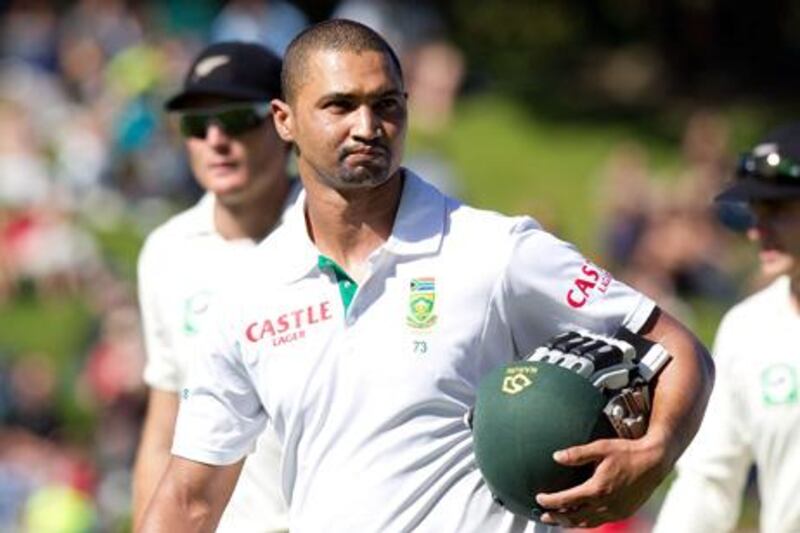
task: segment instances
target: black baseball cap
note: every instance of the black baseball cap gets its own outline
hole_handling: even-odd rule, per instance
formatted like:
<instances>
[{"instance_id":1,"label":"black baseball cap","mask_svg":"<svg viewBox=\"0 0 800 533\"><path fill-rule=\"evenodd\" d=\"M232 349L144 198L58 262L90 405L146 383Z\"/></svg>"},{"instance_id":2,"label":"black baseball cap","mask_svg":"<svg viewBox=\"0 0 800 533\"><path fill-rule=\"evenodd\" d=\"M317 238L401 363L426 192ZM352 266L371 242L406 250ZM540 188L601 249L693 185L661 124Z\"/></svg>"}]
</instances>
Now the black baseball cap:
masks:
<instances>
[{"instance_id":1,"label":"black baseball cap","mask_svg":"<svg viewBox=\"0 0 800 533\"><path fill-rule=\"evenodd\" d=\"M729 187L715 198L715 202L749 202L761 200L775 200L800 198L800 122L783 125L772 131L766 136L749 152L742 154L737 166L735 176Z\"/></svg>"},{"instance_id":2,"label":"black baseball cap","mask_svg":"<svg viewBox=\"0 0 800 533\"><path fill-rule=\"evenodd\" d=\"M189 107L193 99L199 96L217 96L245 102L268 101L281 95L281 75L282 61L278 56L263 46L253 43L234 41L213 43L203 50L194 61L185 78L182 91L165 102L166 111L178 111Z\"/></svg>"}]
</instances>

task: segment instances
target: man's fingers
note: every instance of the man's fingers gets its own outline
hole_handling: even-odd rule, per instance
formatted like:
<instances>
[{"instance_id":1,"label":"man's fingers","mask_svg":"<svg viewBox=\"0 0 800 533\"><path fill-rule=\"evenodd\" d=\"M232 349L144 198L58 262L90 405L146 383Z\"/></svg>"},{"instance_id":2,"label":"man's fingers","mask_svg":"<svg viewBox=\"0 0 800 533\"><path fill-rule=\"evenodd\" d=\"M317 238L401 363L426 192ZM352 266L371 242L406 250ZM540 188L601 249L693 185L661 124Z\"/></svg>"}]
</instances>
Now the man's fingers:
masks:
<instances>
[{"instance_id":1,"label":"man's fingers","mask_svg":"<svg viewBox=\"0 0 800 533\"><path fill-rule=\"evenodd\" d=\"M602 439L584 445L576 446L557 451L553 454L553 458L556 462L566 466L579 466L591 463L598 462L607 455L610 441L607 439Z\"/></svg>"},{"instance_id":2,"label":"man's fingers","mask_svg":"<svg viewBox=\"0 0 800 533\"><path fill-rule=\"evenodd\" d=\"M541 520L543 523L565 527L576 527L581 528L596 527L605 523L614 521L618 519L605 508L592 509L587 507L572 511L550 511L542 515Z\"/></svg>"},{"instance_id":3,"label":"man's fingers","mask_svg":"<svg viewBox=\"0 0 800 533\"><path fill-rule=\"evenodd\" d=\"M535 497L537 503L546 509L554 510L571 509L577 508L588 503L592 495L589 484L590 479L583 483L565 490L553 493L538 493Z\"/></svg>"}]
</instances>

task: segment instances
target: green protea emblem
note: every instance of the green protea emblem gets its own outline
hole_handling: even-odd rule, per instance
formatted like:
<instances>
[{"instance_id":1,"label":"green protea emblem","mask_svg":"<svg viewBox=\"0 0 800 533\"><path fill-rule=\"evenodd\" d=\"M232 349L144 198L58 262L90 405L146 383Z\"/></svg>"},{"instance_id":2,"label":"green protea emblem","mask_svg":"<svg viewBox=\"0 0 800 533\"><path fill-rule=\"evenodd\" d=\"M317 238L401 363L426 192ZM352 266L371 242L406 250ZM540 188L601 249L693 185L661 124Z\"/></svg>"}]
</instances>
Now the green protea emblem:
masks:
<instances>
[{"instance_id":1,"label":"green protea emblem","mask_svg":"<svg viewBox=\"0 0 800 533\"><path fill-rule=\"evenodd\" d=\"M437 318L435 314L435 278L431 277L415 278L410 281L409 309L406 321L408 326L417 329L427 329L433 326L436 322Z\"/></svg>"},{"instance_id":2,"label":"green protea emblem","mask_svg":"<svg viewBox=\"0 0 800 533\"><path fill-rule=\"evenodd\" d=\"M211 298L211 292L207 290L203 290L190 296L184 301L183 318L183 330L186 335L195 335L200 332L200 327L203 317L209 309Z\"/></svg>"}]
</instances>

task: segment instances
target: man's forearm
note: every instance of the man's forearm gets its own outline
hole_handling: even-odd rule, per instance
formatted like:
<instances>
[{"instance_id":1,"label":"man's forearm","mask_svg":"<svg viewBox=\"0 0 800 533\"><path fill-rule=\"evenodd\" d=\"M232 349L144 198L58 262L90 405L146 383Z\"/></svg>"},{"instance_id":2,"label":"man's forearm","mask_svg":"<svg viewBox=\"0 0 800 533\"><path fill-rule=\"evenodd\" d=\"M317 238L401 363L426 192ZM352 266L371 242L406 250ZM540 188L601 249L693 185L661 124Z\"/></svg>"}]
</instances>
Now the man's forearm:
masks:
<instances>
[{"instance_id":1,"label":"man's forearm","mask_svg":"<svg viewBox=\"0 0 800 533\"><path fill-rule=\"evenodd\" d=\"M165 470L170 458L169 446L160 444L144 436L138 450L133 475L133 506L132 510L134 530L140 525L147 506L151 499Z\"/></svg>"},{"instance_id":2,"label":"man's forearm","mask_svg":"<svg viewBox=\"0 0 800 533\"><path fill-rule=\"evenodd\" d=\"M242 468L244 460L230 465L210 465L178 457L172 456L164 473L141 521L141 525L137 532L152 533L214 532L232 492Z\"/></svg>"},{"instance_id":3,"label":"man's forearm","mask_svg":"<svg viewBox=\"0 0 800 533\"><path fill-rule=\"evenodd\" d=\"M643 334L646 338L660 343L672 354L672 360L659 377L654 396L648 437L663 441L666 448L664 458L666 467L670 468L692 440L699 427L713 386L714 376L714 365L708 352L695 336L676 320L667 314L662 312L651 329Z\"/></svg>"},{"instance_id":4,"label":"man's forearm","mask_svg":"<svg viewBox=\"0 0 800 533\"><path fill-rule=\"evenodd\" d=\"M172 441L178 405L178 398L176 393L151 388L148 399L148 408L142 430L142 434L135 462L133 476L133 522L134 530L138 527L149 502L170 460L170 448Z\"/></svg>"},{"instance_id":5,"label":"man's forearm","mask_svg":"<svg viewBox=\"0 0 800 533\"><path fill-rule=\"evenodd\" d=\"M173 482L171 476L165 476L163 482L160 483L140 521L140 527L134 531L145 533L177 533L190 532L194 533L207 532L213 532L219 519L213 520L212 506L211 502L204 500L199 494L180 489L179 485Z\"/></svg>"}]
</instances>

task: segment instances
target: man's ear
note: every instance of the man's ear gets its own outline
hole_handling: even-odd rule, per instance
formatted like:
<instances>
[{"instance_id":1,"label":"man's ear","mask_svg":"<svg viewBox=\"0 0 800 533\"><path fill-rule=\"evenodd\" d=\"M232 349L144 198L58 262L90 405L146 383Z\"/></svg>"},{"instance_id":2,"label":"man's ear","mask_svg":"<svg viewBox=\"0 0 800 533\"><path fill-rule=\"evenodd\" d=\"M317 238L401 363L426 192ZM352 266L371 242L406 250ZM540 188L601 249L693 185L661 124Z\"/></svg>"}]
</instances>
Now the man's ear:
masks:
<instances>
[{"instance_id":1,"label":"man's ear","mask_svg":"<svg viewBox=\"0 0 800 533\"><path fill-rule=\"evenodd\" d=\"M291 108L287 103L279 99L273 99L270 104L274 123L278 135L286 142L294 142L294 122Z\"/></svg>"}]
</instances>

